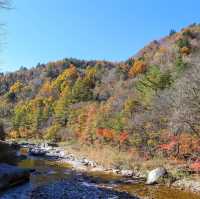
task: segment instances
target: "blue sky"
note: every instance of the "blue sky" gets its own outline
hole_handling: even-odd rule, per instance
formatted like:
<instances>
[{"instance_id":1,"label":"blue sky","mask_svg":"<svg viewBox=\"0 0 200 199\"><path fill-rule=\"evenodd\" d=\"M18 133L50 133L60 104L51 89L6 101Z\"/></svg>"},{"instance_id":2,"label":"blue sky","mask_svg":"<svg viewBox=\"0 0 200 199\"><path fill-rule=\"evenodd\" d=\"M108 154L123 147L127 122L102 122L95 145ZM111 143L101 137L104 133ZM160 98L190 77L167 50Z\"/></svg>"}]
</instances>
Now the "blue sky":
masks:
<instances>
[{"instance_id":1,"label":"blue sky","mask_svg":"<svg viewBox=\"0 0 200 199\"><path fill-rule=\"evenodd\" d=\"M5 30L1 30L6 33L1 39L6 43L1 46L0 57L0 67L1 71L12 71L17 69L21 66L31 67L36 65L39 62L43 63L68 57L73 57L83 59L103 59L115 61L124 60L133 55L141 48L149 42L164 36L168 34L170 29L174 29L178 30L183 27L194 22L200 22L200 16L199 12L200 4L199 0L110 0L13 0L13 5L14 9L7 11L1 11L0 16L0 22L6 24Z\"/></svg>"}]
</instances>

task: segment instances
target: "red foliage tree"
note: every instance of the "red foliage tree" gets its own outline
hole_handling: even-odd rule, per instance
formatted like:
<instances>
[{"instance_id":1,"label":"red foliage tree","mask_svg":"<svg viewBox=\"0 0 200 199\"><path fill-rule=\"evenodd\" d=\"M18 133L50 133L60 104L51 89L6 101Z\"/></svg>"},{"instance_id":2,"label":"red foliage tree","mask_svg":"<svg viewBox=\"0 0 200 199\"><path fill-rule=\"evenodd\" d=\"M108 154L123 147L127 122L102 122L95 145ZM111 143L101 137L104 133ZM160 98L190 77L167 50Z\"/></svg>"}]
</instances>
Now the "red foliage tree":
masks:
<instances>
[{"instance_id":1,"label":"red foliage tree","mask_svg":"<svg viewBox=\"0 0 200 199\"><path fill-rule=\"evenodd\" d=\"M128 140L128 136L129 136L127 132L126 131L122 131L119 135L119 140L120 144L124 144L123 143Z\"/></svg>"}]
</instances>

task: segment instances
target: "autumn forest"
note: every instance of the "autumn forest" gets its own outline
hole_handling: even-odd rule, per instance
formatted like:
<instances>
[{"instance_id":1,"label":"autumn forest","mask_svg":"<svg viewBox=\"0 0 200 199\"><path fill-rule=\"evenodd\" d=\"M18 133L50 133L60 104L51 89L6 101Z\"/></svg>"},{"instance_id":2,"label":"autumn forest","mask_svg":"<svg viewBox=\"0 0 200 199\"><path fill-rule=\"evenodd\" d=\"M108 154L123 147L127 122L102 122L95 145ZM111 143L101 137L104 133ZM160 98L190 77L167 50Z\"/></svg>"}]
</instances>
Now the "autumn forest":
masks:
<instances>
[{"instance_id":1,"label":"autumn forest","mask_svg":"<svg viewBox=\"0 0 200 199\"><path fill-rule=\"evenodd\" d=\"M17 71L0 75L0 110L1 124L4 128L5 134L2 132L1 138L16 139L20 138L27 139L41 139L53 142L61 142L96 147L104 147L109 146L123 152L128 153L146 160L159 156L167 158L187 161L199 159L200 129L199 121L200 117L200 67L199 63L200 41L200 26L195 23L178 32L171 30L168 36L150 43L141 50L134 56L122 62L113 62L94 60L88 61L69 58L38 65L30 69L22 67Z\"/></svg>"}]
</instances>

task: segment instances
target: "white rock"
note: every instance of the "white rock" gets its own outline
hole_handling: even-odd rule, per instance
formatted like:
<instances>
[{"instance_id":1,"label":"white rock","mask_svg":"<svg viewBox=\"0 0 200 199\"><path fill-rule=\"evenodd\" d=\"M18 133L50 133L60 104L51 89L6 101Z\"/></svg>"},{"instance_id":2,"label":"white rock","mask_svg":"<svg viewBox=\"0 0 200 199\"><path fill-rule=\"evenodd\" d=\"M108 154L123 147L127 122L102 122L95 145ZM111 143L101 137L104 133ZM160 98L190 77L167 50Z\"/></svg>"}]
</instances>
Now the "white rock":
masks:
<instances>
[{"instance_id":1,"label":"white rock","mask_svg":"<svg viewBox=\"0 0 200 199\"><path fill-rule=\"evenodd\" d=\"M130 177L134 175L132 174L134 174L132 170L121 170L120 174L125 177Z\"/></svg>"},{"instance_id":2,"label":"white rock","mask_svg":"<svg viewBox=\"0 0 200 199\"><path fill-rule=\"evenodd\" d=\"M94 167L89 170L92 172L103 172L104 170L104 168L100 166L96 167Z\"/></svg>"},{"instance_id":3,"label":"white rock","mask_svg":"<svg viewBox=\"0 0 200 199\"><path fill-rule=\"evenodd\" d=\"M60 158L65 157L65 152L64 151L60 151L59 157L62 157Z\"/></svg>"},{"instance_id":4,"label":"white rock","mask_svg":"<svg viewBox=\"0 0 200 199\"><path fill-rule=\"evenodd\" d=\"M165 168L161 167L155 169L151 171L150 171L148 175L146 184L153 184L157 182L159 178L164 176L167 172Z\"/></svg>"},{"instance_id":5,"label":"white rock","mask_svg":"<svg viewBox=\"0 0 200 199\"><path fill-rule=\"evenodd\" d=\"M118 169L111 169L111 172L115 174L119 174L120 172L120 170Z\"/></svg>"}]
</instances>

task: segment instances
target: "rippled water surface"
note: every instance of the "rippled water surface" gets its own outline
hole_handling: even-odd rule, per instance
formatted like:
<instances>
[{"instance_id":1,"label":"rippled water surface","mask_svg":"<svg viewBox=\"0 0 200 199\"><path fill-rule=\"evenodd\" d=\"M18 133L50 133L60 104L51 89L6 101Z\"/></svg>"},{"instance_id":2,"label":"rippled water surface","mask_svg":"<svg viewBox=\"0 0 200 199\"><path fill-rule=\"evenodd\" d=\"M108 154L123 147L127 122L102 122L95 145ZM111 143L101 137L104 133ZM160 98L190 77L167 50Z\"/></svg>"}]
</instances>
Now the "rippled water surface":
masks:
<instances>
[{"instance_id":1,"label":"rippled water surface","mask_svg":"<svg viewBox=\"0 0 200 199\"><path fill-rule=\"evenodd\" d=\"M36 170L37 171L32 174L31 173L30 182L33 187L46 184L60 180L66 179L70 177L75 173L73 171L72 173L71 166L68 164L59 164L54 161L47 160L43 159L40 159L32 157L31 159L24 160L18 163L18 166L24 168L32 168Z\"/></svg>"}]
</instances>

